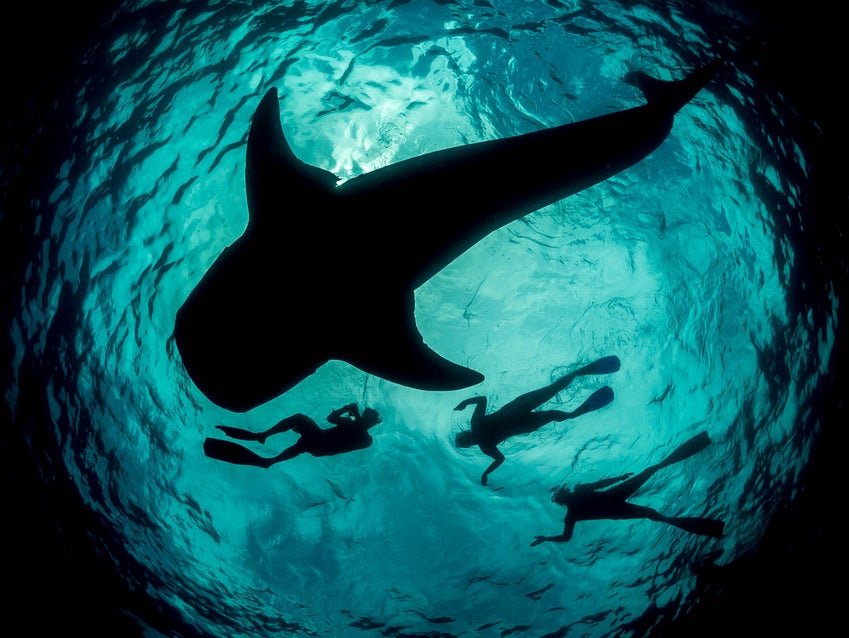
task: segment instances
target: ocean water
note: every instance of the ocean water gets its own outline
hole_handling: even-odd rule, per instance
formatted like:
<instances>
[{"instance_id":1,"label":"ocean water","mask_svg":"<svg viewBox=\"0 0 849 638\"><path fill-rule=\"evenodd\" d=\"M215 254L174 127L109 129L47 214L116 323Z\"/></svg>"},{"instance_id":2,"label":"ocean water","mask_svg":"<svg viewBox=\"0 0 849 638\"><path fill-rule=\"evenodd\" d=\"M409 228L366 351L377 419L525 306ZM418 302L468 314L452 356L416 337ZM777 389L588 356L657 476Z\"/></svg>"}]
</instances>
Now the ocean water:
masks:
<instances>
[{"instance_id":1,"label":"ocean water","mask_svg":"<svg viewBox=\"0 0 849 638\"><path fill-rule=\"evenodd\" d=\"M621 78L636 68L668 80L747 42L750 24L732 11L692 15L675 3L461 1L335 2L294 3L132 2L115 9L86 54L65 119L70 146L39 206L20 294L7 307L13 353L4 397L13 423L26 424L25 444L45 484L60 479L92 522L85 533L115 581L132 593L122 611L150 635L260 636L610 636L651 622L651 609L674 617L692 605L701 564L730 564L760 543L771 515L796 491L817 431L807 413L832 360L840 299L827 282L811 293L794 238L800 228L810 167L802 145L792 134L793 106L755 81L748 59L728 66L676 116L672 133L659 149L632 169L493 232L416 291L416 320L426 342L442 355L486 374L483 384L457 392L424 392L393 384L338 361L330 361L283 396L241 415L206 400L185 372L172 336L176 312L214 259L246 229L245 150L250 119L265 90L278 88L283 129L298 158L346 179L430 151L547 128L640 105L644 98ZM218 423L260 430L297 411L316 419L351 401L378 409L383 418L368 449L333 457L302 456L266 469L225 464L203 456L202 443ZM569 411L602 384L616 392L609 407L503 443L507 462L480 485L488 457L452 444L470 414L452 410L465 397L486 395L491 410L595 358L619 355L622 370L603 377L581 377L547 405ZM550 501L551 488L640 471L701 430L714 442L701 454L660 472L631 499L670 515L715 517L726 521L724 538L710 539L647 520L583 522L569 543L529 546L536 535L560 533L564 511ZM368 312L374 287L364 280L357 299L329 301L315 313ZM419 223L400 210L398 230L387 230L386 242L414 242ZM251 448L269 456L294 443L295 434L281 434ZM326 216L307 201L288 201L280 214ZM315 260L304 269L324 269L320 237L284 237L280 242L316 242Z\"/></svg>"}]
</instances>

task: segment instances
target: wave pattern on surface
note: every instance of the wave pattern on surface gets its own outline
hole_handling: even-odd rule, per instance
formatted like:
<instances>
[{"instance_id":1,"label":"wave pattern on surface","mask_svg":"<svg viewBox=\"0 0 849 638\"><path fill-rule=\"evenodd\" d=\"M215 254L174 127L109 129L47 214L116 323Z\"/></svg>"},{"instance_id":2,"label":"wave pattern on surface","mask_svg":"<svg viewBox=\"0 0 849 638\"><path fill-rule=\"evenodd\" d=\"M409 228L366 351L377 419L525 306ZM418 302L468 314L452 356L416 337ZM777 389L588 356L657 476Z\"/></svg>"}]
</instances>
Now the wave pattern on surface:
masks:
<instances>
[{"instance_id":1,"label":"wave pattern on surface","mask_svg":"<svg viewBox=\"0 0 849 638\"><path fill-rule=\"evenodd\" d=\"M792 141L780 136L783 112L737 68L726 73L679 113L671 136L656 153L623 174L494 232L417 291L417 322L432 348L486 373L485 383L464 393L422 393L374 379L343 363L330 362L286 395L245 415L233 415L207 402L185 375L171 336L176 310L215 258L245 229L244 154L250 117L265 89L279 87L284 131L299 158L346 178L440 148L527 132L638 105L643 98L620 78L637 67L671 80L711 55L712 36L677 12L609 3L412 2L301 2L291 7L209 2L171 12L168 3L135 3L116 12L80 83L75 113L67 115L77 141L51 192L50 238L28 271L26 298L11 336L20 352L8 401L17 410L31 410L30 387L42 386L52 431L31 440L46 476L66 472L96 519L104 552L116 556L127 581L197 630L214 636L319 635L460 635L605 636L631 626L651 608L676 608L687 600L701 563L721 550L720 563L732 560L762 536L764 523L804 466L811 434L797 419L829 360L835 303L800 308L790 296L798 288L799 266L788 236L797 219L806 161ZM453 436L466 422L451 408L468 395L486 394L493 409L576 365L610 353L621 357L623 370L607 379L617 396L609 408L504 444L508 459L484 489L478 482L486 457L453 448ZM300 457L267 471L213 463L202 455L201 442L219 422L259 430L296 411L319 418L351 400L377 407L384 417L370 449L338 458ZM715 442L699 459L666 469L634 498L670 515L712 516L726 520L726 538L714 542L647 521L583 523L568 545L528 547L534 535L559 533L563 512L550 503L550 487L641 470L701 429ZM602 382L582 378L553 402L570 409ZM301 201L288 215L324 215ZM414 241L415 220L403 220L411 235L389 241ZM278 436L263 453L290 444ZM369 282L363 281L361 305L368 307ZM773 118L750 119L752 106Z\"/></svg>"}]
</instances>

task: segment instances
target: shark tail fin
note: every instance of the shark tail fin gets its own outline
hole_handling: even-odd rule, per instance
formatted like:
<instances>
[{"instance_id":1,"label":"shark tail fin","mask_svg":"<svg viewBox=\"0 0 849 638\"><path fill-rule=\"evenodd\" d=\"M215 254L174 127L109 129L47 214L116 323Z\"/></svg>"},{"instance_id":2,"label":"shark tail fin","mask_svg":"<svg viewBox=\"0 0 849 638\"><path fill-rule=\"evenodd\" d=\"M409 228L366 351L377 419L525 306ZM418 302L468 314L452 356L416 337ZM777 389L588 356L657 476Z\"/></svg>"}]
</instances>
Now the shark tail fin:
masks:
<instances>
[{"instance_id":1,"label":"shark tail fin","mask_svg":"<svg viewBox=\"0 0 849 638\"><path fill-rule=\"evenodd\" d=\"M622 79L627 83L638 88L650 104L662 104L674 111L678 110L693 98L713 76L718 68L725 62L725 57L720 57L697 69L688 76L680 80L674 81L666 81L655 78L642 71L631 71Z\"/></svg>"}]
</instances>

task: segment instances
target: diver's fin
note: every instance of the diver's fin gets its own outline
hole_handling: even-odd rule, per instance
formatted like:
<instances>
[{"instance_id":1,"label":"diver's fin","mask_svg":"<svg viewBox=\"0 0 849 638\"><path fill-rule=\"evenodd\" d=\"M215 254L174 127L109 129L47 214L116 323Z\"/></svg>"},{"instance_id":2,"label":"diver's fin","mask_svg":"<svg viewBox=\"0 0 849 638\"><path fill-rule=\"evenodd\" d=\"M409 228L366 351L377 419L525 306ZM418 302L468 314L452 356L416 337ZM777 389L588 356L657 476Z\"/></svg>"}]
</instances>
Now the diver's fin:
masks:
<instances>
[{"instance_id":1,"label":"diver's fin","mask_svg":"<svg viewBox=\"0 0 849 638\"><path fill-rule=\"evenodd\" d=\"M663 104L674 111L678 110L691 100L712 77L718 68L724 63L725 59L720 57L697 69L687 77L676 81L665 81L654 78L642 71L632 71L626 74L623 81L636 87L641 91L650 104Z\"/></svg>"},{"instance_id":2,"label":"diver's fin","mask_svg":"<svg viewBox=\"0 0 849 638\"><path fill-rule=\"evenodd\" d=\"M605 386L593 392L575 411L570 413L572 418L605 407L613 401L614 393L610 387Z\"/></svg>"},{"instance_id":3,"label":"diver's fin","mask_svg":"<svg viewBox=\"0 0 849 638\"><path fill-rule=\"evenodd\" d=\"M456 390L480 383L485 377L480 373L452 362L439 355L426 345L415 323L414 314L414 296L412 292L405 292L401 304L393 304L387 299L381 309L371 312L368 324L359 326L360 331L356 339L349 343L344 353L344 359L364 371L393 382L419 389L433 391Z\"/></svg>"},{"instance_id":4,"label":"diver's fin","mask_svg":"<svg viewBox=\"0 0 849 638\"><path fill-rule=\"evenodd\" d=\"M675 517L666 519L666 522L691 533L718 538L722 537L725 523L720 520L707 518L693 517Z\"/></svg>"},{"instance_id":5,"label":"diver's fin","mask_svg":"<svg viewBox=\"0 0 849 638\"><path fill-rule=\"evenodd\" d=\"M574 374L575 376L582 375L608 374L613 373L619 370L621 366L621 362L617 356L612 355L603 357L577 370Z\"/></svg>"},{"instance_id":6,"label":"diver's fin","mask_svg":"<svg viewBox=\"0 0 849 638\"><path fill-rule=\"evenodd\" d=\"M658 465L662 467L681 461L705 449L711 442L707 432L702 432L682 444L671 453L662 461Z\"/></svg>"},{"instance_id":7,"label":"diver's fin","mask_svg":"<svg viewBox=\"0 0 849 638\"><path fill-rule=\"evenodd\" d=\"M268 467L267 460L251 451L239 444L223 440L211 438L206 438L203 445L204 452L207 457L239 465L250 465L262 467Z\"/></svg>"}]
</instances>

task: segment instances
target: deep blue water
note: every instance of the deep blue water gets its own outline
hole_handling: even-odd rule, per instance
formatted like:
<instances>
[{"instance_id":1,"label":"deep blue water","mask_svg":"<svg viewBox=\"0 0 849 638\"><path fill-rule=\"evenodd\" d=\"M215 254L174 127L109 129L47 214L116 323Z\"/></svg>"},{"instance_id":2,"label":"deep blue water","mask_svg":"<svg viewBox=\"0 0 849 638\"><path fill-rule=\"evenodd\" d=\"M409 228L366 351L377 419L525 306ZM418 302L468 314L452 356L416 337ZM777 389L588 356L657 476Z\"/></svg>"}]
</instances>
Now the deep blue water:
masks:
<instances>
[{"instance_id":1,"label":"deep blue water","mask_svg":"<svg viewBox=\"0 0 849 638\"><path fill-rule=\"evenodd\" d=\"M398 386L333 360L283 396L243 415L209 403L188 378L171 337L176 311L211 263L246 228L245 143L251 115L268 87L279 88L283 129L299 158L346 178L437 149L528 132L639 105L643 98L621 78L634 68L671 80L718 54L752 41L756 18L719 4L696 11L674 2L410 2L130 3L109 12L57 102L41 107L63 123L37 192L15 190L24 160L43 151L43 128L28 147L6 144L4 231L10 247L3 305L10 354L4 370L6 412L16 443L4 446L36 491L26 505L43 517L70 579L97 598L111 592L120 614L155 635L261 636L274 635L602 636L648 632L696 607L704 596L702 563L735 567L758 551L771 521L801 494L824 421L817 407L835 383L842 258L827 244L811 250L815 227L811 144L823 134L786 92L775 89L758 47L726 70L679 113L664 146L629 171L492 233L416 291L418 326L434 350L486 374L485 383L465 391L429 393ZM453 447L454 434L469 421L451 408L469 395L487 395L493 409L586 361L610 354L619 355L623 369L606 379L582 378L548 405L570 410L603 381L617 393L610 407L503 444L507 462L480 486L486 456ZM317 419L349 401L377 407L383 416L372 447L345 456L295 459L266 470L217 463L202 454L201 443L221 423L259 430L296 411ZM715 443L699 456L664 470L633 499L672 515L709 516L726 520L725 537L712 540L646 520L582 522L570 544L529 547L535 535L559 533L564 512L550 502L550 488L641 470L702 429ZM385 241L414 241L417 222L398 211L401 224ZM370 282L346 308L368 312ZM291 204L288 215L323 215L306 201ZM295 440L280 436L263 449L274 453Z\"/></svg>"}]
</instances>

